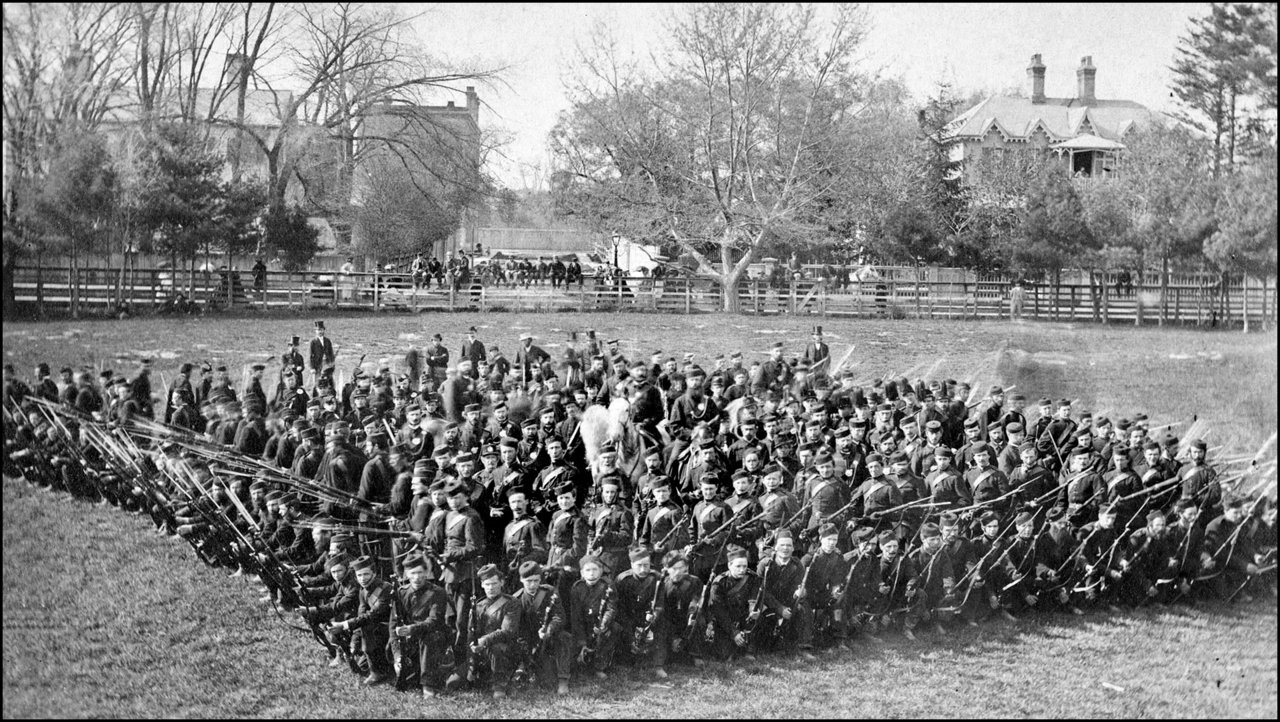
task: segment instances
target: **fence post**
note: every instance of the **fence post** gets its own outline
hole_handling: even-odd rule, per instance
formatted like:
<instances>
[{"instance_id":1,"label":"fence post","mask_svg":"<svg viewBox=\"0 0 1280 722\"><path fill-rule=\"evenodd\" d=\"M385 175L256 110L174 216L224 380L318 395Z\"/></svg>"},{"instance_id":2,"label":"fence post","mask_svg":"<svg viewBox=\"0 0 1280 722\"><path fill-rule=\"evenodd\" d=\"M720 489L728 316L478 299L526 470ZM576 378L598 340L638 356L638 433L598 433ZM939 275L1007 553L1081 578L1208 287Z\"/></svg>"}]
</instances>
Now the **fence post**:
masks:
<instances>
[{"instance_id":1,"label":"fence post","mask_svg":"<svg viewBox=\"0 0 1280 722\"><path fill-rule=\"evenodd\" d=\"M1174 295L1174 319L1178 321L1181 325L1185 325L1185 320L1181 318L1180 306L1181 288L1177 287L1173 287Z\"/></svg>"},{"instance_id":2,"label":"fence post","mask_svg":"<svg viewBox=\"0 0 1280 722\"><path fill-rule=\"evenodd\" d=\"M753 288L754 314L759 316L761 312L760 297L760 283L759 279L752 280Z\"/></svg>"},{"instance_id":3,"label":"fence post","mask_svg":"<svg viewBox=\"0 0 1280 722\"><path fill-rule=\"evenodd\" d=\"M36 293L37 313L38 317L43 317L44 313L43 290L43 278L42 254L37 254L36 277Z\"/></svg>"},{"instance_id":4,"label":"fence post","mask_svg":"<svg viewBox=\"0 0 1280 722\"><path fill-rule=\"evenodd\" d=\"M827 291L826 282L824 282L821 289L821 313L823 317L827 317Z\"/></svg>"},{"instance_id":5,"label":"fence post","mask_svg":"<svg viewBox=\"0 0 1280 722\"><path fill-rule=\"evenodd\" d=\"M1102 288L1102 319L1104 324L1109 324L1109 285L1104 284Z\"/></svg>"},{"instance_id":6,"label":"fence post","mask_svg":"<svg viewBox=\"0 0 1280 722\"><path fill-rule=\"evenodd\" d=\"M1076 314L1076 286L1073 284L1070 288L1070 298L1071 310L1070 321L1074 322Z\"/></svg>"}]
</instances>

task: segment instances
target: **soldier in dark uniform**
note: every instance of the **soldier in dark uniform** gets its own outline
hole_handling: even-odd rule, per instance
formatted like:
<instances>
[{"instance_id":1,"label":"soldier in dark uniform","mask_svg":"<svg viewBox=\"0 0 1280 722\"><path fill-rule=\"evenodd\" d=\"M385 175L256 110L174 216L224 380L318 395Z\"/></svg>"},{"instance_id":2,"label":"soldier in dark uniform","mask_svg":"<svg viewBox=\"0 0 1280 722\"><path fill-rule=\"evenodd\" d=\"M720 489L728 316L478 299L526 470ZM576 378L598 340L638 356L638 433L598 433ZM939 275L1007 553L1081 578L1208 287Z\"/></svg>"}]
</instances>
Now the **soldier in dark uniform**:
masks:
<instances>
[{"instance_id":1,"label":"soldier in dark uniform","mask_svg":"<svg viewBox=\"0 0 1280 722\"><path fill-rule=\"evenodd\" d=\"M612 663L617 634L616 616L617 612L616 593L609 581L603 578L603 567L599 559L587 554L579 562L581 578L572 584L569 607L574 648L577 652L577 658L584 672L591 670L597 679L606 679Z\"/></svg>"},{"instance_id":2,"label":"soldier in dark uniform","mask_svg":"<svg viewBox=\"0 0 1280 722\"><path fill-rule=\"evenodd\" d=\"M1200 519L1205 523L1222 515L1222 489L1217 479L1217 471L1206 463L1207 445L1203 440L1196 439L1191 441L1188 448L1190 459L1179 471L1179 477L1182 481L1181 497L1194 500L1201 509Z\"/></svg>"},{"instance_id":3,"label":"soldier in dark uniform","mask_svg":"<svg viewBox=\"0 0 1280 722\"><path fill-rule=\"evenodd\" d=\"M555 584L564 599L569 599L574 574L577 570L579 560L586 555L589 532L588 520L576 506L577 490L571 482L564 480L557 483L550 492L558 508L550 517L547 536L548 552L547 569L549 573L548 583Z\"/></svg>"},{"instance_id":4,"label":"soldier in dark uniform","mask_svg":"<svg viewBox=\"0 0 1280 722\"><path fill-rule=\"evenodd\" d=\"M402 668L398 676L402 679L410 679L416 676L423 698L433 698L442 690L444 681L440 673L449 639L449 629L446 618L448 598L443 589L434 582L436 576L431 564L418 554L411 554L404 560L403 568L409 584L393 591L397 598L392 605L390 628L392 644L400 644L400 664L410 666L414 672L406 674Z\"/></svg>"},{"instance_id":5,"label":"soldier in dark uniform","mask_svg":"<svg viewBox=\"0 0 1280 722\"><path fill-rule=\"evenodd\" d=\"M519 657L515 648L519 635L521 612L519 603L503 591L503 575L497 566L490 564L481 568L477 573L484 595L470 612L476 617L467 638L467 681L477 684L488 678L494 699L505 698ZM446 689L454 690L462 686L463 675L456 671L446 682Z\"/></svg>"},{"instance_id":6,"label":"soldier in dark uniform","mask_svg":"<svg viewBox=\"0 0 1280 722\"><path fill-rule=\"evenodd\" d=\"M523 663L520 669L532 671L544 687L549 686L553 678L557 683L557 694L567 695L572 663L572 636L568 630L567 600L562 598L553 586L543 583L544 569L537 561L529 560L521 563L518 571L522 589L513 596L520 611L520 623L517 643L520 647Z\"/></svg>"},{"instance_id":7,"label":"soldier in dark uniform","mask_svg":"<svg viewBox=\"0 0 1280 722\"><path fill-rule=\"evenodd\" d=\"M708 613L711 625L710 636L712 654L720 659L731 661L742 654L752 661L748 646L750 642L748 631L764 611L763 604L752 610L752 603L758 595L762 582L761 578L749 569L747 550L732 544L727 553L727 570L712 579Z\"/></svg>"},{"instance_id":8,"label":"soldier in dark uniform","mask_svg":"<svg viewBox=\"0 0 1280 722\"><path fill-rule=\"evenodd\" d=\"M615 584L618 610L617 621L619 629L617 648L621 657L650 668L659 679L667 678L667 673L663 667L665 655L659 646L654 643L653 626L657 618L664 613L661 591L662 575L652 571L652 552L648 547L638 546L628 550L630 568L617 576Z\"/></svg>"},{"instance_id":9,"label":"soldier in dark uniform","mask_svg":"<svg viewBox=\"0 0 1280 722\"><path fill-rule=\"evenodd\" d=\"M352 652L362 666L369 670L369 675L361 682L362 686L372 686L391 681L393 673L385 653L388 637L392 588L388 583L378 577L376 568L377 560L365 555L351 564L360 588L358 608L354 617L335 623L336 628L353 631Z\"/></svg>"},{"instance_id":10,"label":"soldier in dark uniform","mask_svg":"<svg viewBox=\"0 0 1280 722\"><path fill-rule=\"evenodd\" d=\"M597 556L605 567L606 577L615 577L626 569L628 555L627 548L634 537L635 525L632 512L618 499L622 481L620 475L615 474L601 478L601 504L590 511L588 519L589 533L588 554Z\"/></svg>"}]
</instances>

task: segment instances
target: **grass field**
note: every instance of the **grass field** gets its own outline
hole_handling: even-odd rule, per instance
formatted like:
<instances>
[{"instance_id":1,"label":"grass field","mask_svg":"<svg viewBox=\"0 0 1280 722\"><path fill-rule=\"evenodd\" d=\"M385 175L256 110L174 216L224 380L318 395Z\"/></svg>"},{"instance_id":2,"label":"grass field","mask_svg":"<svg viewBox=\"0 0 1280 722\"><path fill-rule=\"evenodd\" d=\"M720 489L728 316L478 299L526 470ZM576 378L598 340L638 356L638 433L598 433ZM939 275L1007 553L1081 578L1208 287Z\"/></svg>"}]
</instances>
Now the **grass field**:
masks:
<instances>
[{"instance_id":1,"label":"grass field","mask_svg":"<svg viewBox=\"0 0 1280 722\"><path fill-rule=\"evenodd\" d=\"M149 521L4 481L3 716L219 716L842 717L1080 716L1085 717L1276 717L1277 619L1275 601L1066 617L1052 615L955 631L942 641L925 634L915 645L896 638L812 663L769 657L738 671L721 666L679 671L661 684L626 670L605 685L577 683L567 699L527 692L499 704L472 693L432 703L385 689L363 690L349 674L324 667L323 652L308 635L285 627L249 583L202 566L185 544L151 533ZM1211 445L1223 444L1222 454L1253 452L1277 427L1276 335L1041 324L825 320L823 324L835 357L856 342L855 368L868 379L887 372L1015 384L1028 395L1078 398L1083 407L1117 416L1142 411L1157 421L1175 421L1198 413ZM694 351L704 364L713 354L741 348L748 359L762 359L769 342L779 339L801 352L811 321L724 316L552 315L458 315L326 317L340 366L349 370L362 351L371 359L396 354L438 329L454 354L468 324L513 357L518 333L528 329L553 353L565 344L565 330L594 327L602 338L618 338L628 356ZM308 318L145 320L4 325L4 357L26 372L42 359L54 366L99 363L130 373L139 354L158 357L157 369L172 377L180 361L218 357L233 369L281 351L290 334L310 335Z\"/></svg>"}]
</instances>

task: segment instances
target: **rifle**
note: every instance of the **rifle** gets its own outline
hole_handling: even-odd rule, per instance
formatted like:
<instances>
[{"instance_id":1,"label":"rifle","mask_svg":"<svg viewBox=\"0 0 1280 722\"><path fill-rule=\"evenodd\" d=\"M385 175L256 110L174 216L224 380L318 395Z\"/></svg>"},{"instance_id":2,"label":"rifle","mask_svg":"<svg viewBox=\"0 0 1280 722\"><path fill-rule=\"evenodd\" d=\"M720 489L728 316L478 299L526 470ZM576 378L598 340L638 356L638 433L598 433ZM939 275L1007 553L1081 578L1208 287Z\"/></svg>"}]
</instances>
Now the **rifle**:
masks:
<instances>
[{"instance_id":1,"label":"rifle","mask_svg":"<svg viewBox=\"0 0 1280 722\"><path fill-rule=\"evenodd\" d=\"M405 664L404 655L405 638L396 634L397 627L409 621L400 596L401 587L400 580L393 569L389 580L392 588L391 593L392 602L389 628L391 632L387 652L396 675L396 689L404 689L410 675L406 675L414 665L410 664Z\"/></svg>"},{"instance_id":2,"label":"rifle","mask_svg":"<svg viewBox=\"0 0 1280 722\"><path fill-rule=\"evenodd\" d=\"M705 634L709 642L714 630L707 626L705 620L707 608L709 604L711 589L714 577L704 585L697 606L690 608L686 623L686 627L683 640L687 643L694 639L695 630L701 627L705 627Z\"/></svg>"},{"instance_id":3,"label":"rifle","mask_svg":"<svg viewBox=\"0 0 1280 722\"><path fill-rule=\"evenodd\" d=\"M745 643L744 648L749 648L754 637L763 624L764 616L764 597L770 572L774 566L773 560L769 559L756 597L749 602L749 612L756 616L749 629L744 630Z\"/></svg>"},{"instance_id":4,"label":"rifle","mask_svg":"<svg viewBox=\"0 0 1280 722\"><path fill-rule=\"evenodd\" d=\"M547 640L550 636L550 628L554 609L558 599L558 592L553 586L548 599L542 622L539 629L538 637L534 642L529 651L531 658L535 664L545 649Z\"/></svg>"},{"instance_id":5,"label":"rifle","mask_svg":"<svg viewBox=\"0 0 1280 722\"><path fill-rule=\"evenodd\" d=\"M579 652L579 662L585 666L591 662L600 647L605 629L604 616L610 597L615 593L612 587L606 583L599 605L593 613L588 612L588 618L594 617L596 621L593 630L591 642Z\"/></svg>"},{"instance_id":6,"label":"rifle","mask_svg":"<svg viewBox=\"0 0 1280 722\"><path fill-rule=\"evenodd\" d=\"M479 655L477 649L477 641L479 629L480 616L477 612L477 606L483 595L477 592L472 598L468 613L467 634L467 650L466 654L467 670L466 677L468 681L473 682L479 677Z\"/></svg>"},{"instance_id":7,"label":"rifle","mask_svg":"<svg viewBox=\"0 0 1280 722\"><path fill-rule=\"evenodd\" d=\"M637 657L647 656L654 640L653 628L661 611L656 605L661 593L664 575L660 575L655 584L655 590L647 609L646 616L647 622L641 627L636 628L632 646L632 650Z\"/></svg>"}]
</instances>

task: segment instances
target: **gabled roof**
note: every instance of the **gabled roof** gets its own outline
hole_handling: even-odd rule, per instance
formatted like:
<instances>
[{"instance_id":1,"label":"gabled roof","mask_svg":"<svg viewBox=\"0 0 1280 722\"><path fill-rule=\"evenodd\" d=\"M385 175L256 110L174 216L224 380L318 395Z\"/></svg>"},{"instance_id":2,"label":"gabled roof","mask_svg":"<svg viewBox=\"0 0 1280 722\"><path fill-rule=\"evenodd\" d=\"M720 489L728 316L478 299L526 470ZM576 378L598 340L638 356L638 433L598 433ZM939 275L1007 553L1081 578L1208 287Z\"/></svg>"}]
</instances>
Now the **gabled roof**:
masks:
<instances>
[{"instance_id":1,"label":"gabled roof","mask_svg":"<svg viewBox=\"0 0 1280 722\"><path fill-rule=\"evenodd\" d=\"M1051 147L1056 149L1077 150L1120 150L1126 147L1123 143L1088 134L1058 143L1054 143Z\"/></svg>"},{"instance_id":2,"label":"gabled roof","mask_svg":"<svg viewBox=\"0 0 1280 722\"><path fill-rule=\"evenodd\" d=\"M982 138L994 124L1010 139L1027 140L1038 127L1042 127L1053 141L1067 140L1085 132L1110 140L1117 140L1134 125L1149 122L1155 114L1137 102L1122 100L1098 100L1086 105L1076 98L1047 98L1044 103L1033 104L1029 98L1005 96L992 96L961 114L942 129L940 135L943 142L963 138Z\"/></svg>"}]
</instances>

